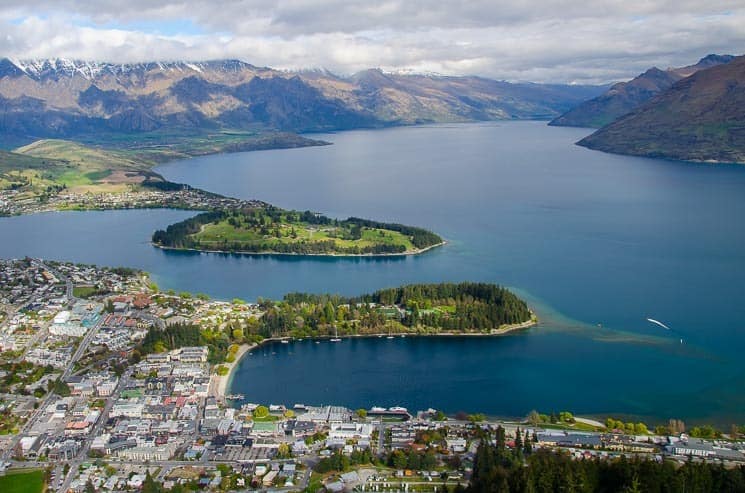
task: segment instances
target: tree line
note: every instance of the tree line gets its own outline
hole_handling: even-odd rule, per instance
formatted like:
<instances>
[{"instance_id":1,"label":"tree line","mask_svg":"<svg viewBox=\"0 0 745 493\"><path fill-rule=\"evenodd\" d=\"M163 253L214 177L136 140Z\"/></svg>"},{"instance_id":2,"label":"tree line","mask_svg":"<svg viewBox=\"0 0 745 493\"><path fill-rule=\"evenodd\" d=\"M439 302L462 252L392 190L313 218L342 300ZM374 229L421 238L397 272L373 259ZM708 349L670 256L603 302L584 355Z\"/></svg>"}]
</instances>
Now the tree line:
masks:
<instances>
[{"instance_id":1,"label":"tree line","mask_svg":"<svg viewBox=\"0 0 745 493\"><path fill-rule=\"evenodd\" d=\"M138 355L163 352L184 347L207 346L209 350L208 359L209 363L220 363L225 361L231 341L228 335L220 331L205 330L194 324L185 323L168 325L162 329L154 326L149 329L145 337L136 351Z\"/></svg>"},{"instance_id":2,"label":"tree line","mask_svg":"<svg viewBox=\"0 0 745 493\"><path fill-rule=\"evenodd\" d=\"M464 283L418 284L383 290L356 297L294 293L287 294L280 303L265 302L265 313L260 322L260 334L265 337L289 335L306 336L327 335L335 333L342 335L372 333L383 331L409 332L414 331L430 332L434 331L481 332L496 329L503 325L520 323L530 320L532 315L526 303L507 289L493 284L464 282Z\"/></svg>"},{"instance_id":3,"label":"tree line","mask_svg":"<svg viewBox=\"0 0 745 493\"><path fill-rule=\"evenodd\" d=\"M533 452L530 438L523 438L518 430L515 447L507 449L503 430L500 426L494 435L485 433L476 453L471 481L466 491L470 493L495 492L514 493L551 491L617 493L648 492L652 493L717 492L745 492L745 466L727 469L723 465L703 462L688 462L682 465L669 461L660 462L638 457L603 460L599 459L574 460L568 453L543 449Z\"/></svg>"},{"instance_id":4,"label":"tree line","mask_svg":"<svg viewBox=\"0 0 745 493\"><path fill-rule=\"evenodd\" d=\"M267 252L306 254L338 253L343 254L398 254L406 252L406 246L402 244L375 242L370 245L360 245L344 246L338 244L332 239L325 240L274 241L283 239L283 232L280 227L295 224L332 227L339 230L333 233L338 238L352 241L361 240L363 228L387 230L400 233L408 237L416 248L422 249L442 243L442 237L424 229L394 223L390 224L356 218L341 220L334 219L309 211L301 212L285 210L270 206L265 208L255 208L206 212L169 226L164 230L157 230L152 237L152 242L156 245L173 248L216 248L224 251ZM227 221L233 228L253 231L257 235L257 240L232 240L226 237L217 245L204 245L195 234L201 231L202 226L209 224L218 224L222 221ZM294 226L288 234L292 240L298 238Z\"/></svg>"}]
</instances>

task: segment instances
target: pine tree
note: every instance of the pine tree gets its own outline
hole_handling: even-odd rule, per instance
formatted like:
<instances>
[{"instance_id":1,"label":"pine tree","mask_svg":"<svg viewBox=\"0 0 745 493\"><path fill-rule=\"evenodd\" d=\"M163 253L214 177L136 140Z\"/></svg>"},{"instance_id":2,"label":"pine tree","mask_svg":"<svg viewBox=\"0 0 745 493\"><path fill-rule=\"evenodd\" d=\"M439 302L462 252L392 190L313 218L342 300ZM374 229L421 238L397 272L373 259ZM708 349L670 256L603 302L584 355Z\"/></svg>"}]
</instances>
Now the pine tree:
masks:
<instances>
[{"instance_id":1,"label":"pine tree","mask_svg":"<svg viewBox=\"0 0 745 493\"><path fill-rule=\"evenodd\" d=\"M523 445L522 437L520 428L518 426L516 430L515 441L515 449L518 450L522 449Z\"/></svg>"}]
</instances>

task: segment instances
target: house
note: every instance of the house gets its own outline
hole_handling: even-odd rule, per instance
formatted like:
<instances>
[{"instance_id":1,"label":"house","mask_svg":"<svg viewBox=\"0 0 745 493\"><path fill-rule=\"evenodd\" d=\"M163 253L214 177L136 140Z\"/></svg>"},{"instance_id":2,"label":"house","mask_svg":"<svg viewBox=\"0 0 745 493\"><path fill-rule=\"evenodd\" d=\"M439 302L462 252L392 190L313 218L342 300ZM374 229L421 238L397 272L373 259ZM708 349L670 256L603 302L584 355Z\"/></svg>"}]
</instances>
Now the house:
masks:
<instances>
[{"instance_id":1,"label":"house","mask_svg":"<svg viewBox=\"0 0 745 493\"><path fill-rule=\"evenodd\" d=\"M467 444L466 440L462 438L448 438L446 441L448 449L453 452L458 453L465 452Z\"/></svg>"},{"instance_id":2,"label":"house","mask_svg":"<svg viewBox=\"0 0 745 493\"><path fill-rule=\"evenodd\" d=\"M716 452L712 444L708 442L698 439L692 438L684 441L679 441L667 446L665 450L674 455L704 457L716 456Z\"/></svg>"}]
</instances>

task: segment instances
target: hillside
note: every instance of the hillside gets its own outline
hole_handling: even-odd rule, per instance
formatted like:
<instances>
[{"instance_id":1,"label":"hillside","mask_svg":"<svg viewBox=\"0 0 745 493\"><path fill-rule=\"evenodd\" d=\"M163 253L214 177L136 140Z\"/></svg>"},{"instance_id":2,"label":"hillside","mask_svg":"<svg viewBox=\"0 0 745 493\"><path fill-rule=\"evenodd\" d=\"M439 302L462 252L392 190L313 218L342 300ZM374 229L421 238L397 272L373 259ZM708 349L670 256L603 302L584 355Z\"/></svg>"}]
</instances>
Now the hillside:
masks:
<instances>
[{"instance_id":1,"label":"hillside","mask_svg":"<svg viewBox=\"0 0 745 493\"><path fill-rule=\"evenodd\" d=\"M125 191L147 179L163 180L157 174L148 171L152 163L136 160L121 152L96 149L73 142L61 140L41 140L11 152L0 151L0 191L13 190L15 201L32 200L43 200L64 190L77 193L115 193Z\"/></svg>"},{"instance_id":2,"label":"hillside","mask_svg":"<svg viewBox=\"0 0 745 493\"><path fill-rule=\"evenodd\" d=\"M697 72L693 75L678 82L669 89L636 110L581 140L578 144L593 149L616 153L697 161L734 162L745 163L745 56L739 56L728 63Z\"/></svg>"},{"instance_id":3,"label":"hillside","mask_svg":"<svg viewBox=\"0 0 745 493\"><path fill-rule=\"evenodd\" d=\"M141 135L167 131L199 134L221 130L305 132L419 123L490 120L510 118L521 119L551 118L602 92L603 88L591 86L550 85L502 82L476 77L454 77L385 73L379 70L368 70L349 77L340 77L325 71L289 72L257 67L237 60L222 60L199 63L181 62L126 64L99 63L58 59L23 61L1 59L0 64L0 133L4 141L11 142L15 136L32 140L49 137L78 139L82 136Z\"/></svg>"},{"instance_id":4,"label":"hillside","mask_svg":"<svg viewBox=\"0 0 745 493\"><path fill-rule=\"evenodd\" d=\"M694 65L664 70L653 67L630 81L615 84L608 91L601 95L585 102L554 119L549 125L600 128L612 122L642 105L657 95L671 87L674 83L699 71L731 61L733 57L729 55L708 55Z\"/></svg>"}]
</instances>

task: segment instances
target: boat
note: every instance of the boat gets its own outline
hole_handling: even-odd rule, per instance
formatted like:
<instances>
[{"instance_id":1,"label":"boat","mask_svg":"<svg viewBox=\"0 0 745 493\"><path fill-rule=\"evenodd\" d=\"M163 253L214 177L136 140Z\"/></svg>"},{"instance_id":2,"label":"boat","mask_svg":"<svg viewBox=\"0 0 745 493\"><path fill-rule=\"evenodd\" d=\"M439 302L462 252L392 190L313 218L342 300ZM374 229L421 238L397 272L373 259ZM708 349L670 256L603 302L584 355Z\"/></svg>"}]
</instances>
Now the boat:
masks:
<instances>
[{"instance_id":1,"label":"boat","mask_svg":"<svg viewBox=\"0 0 745 493\"><path fill-rule=\"evenodd\" d=\"M335 329L335 334L334 338L332 338L331 337L330 342L341 342L341 338L338 337L338 334L336 326Z\"/></svg>"},{"instance_id":2,"label":"boat","mask_svg":"<svg viewBox=\"0 0 745 493\"><path fill-rule=\"evenodd\" d=\"M670 330L670 327L663 323L658 320L650 318L647 318L647 322L648 320L649 322L657 325L667 330Z\"/></svg>"},{"instance_id":3,"label":"boat","mask_svg":"<svg viewBox=\"0 0 745 493\"><path fill-rule=\"evenodd\" d=\"M396 406L389 408L388 411L396 413L405 413L407 412L407 408L398 406Z\"/></svg>"},{"instance_id":4,"label":"boat","mask_svg":"<svg viewBox=\"0 0 745 493\"><path fill-rule=\"evenodd\" d=\"M285 339L284 339L280 341L282 342L280 343L285 344L289 344L289 340Z\"/></svg>"},{"instance_id":5,"label":"boat","mask_svg":"<svg viewBox=\"0 0 745 493\"><path fill-rule=\"evenodd\" d=\"M230 394L225 396L226 400L244 400L245 398L246 397L242 394Z\"/></svg>"},{"instance_id":6,"label":"boat","mask_svg":"<svg viewBox=\"0 0 745 493\"><path fill-rule=\"evenodd\" d=\"M390 335L385 338L387 339L394 339L394 336Z\"/></svg>"},{"instance_id":7,"label":"boat","mask_svg":"<svg viewBox=\"0 0 745 493\"><path fill-rule=\"evenodd\" d=\"M374 406L371 408L371 412L376 413L385 412L386 410L386 408L382 407Z\"/></svg>"},{"instance_id":8,"label":"boat","mask_svg":"<svg viewBox=\"0 0 745 493\"><path fill-rule=\"evenodd\" d=\"M320 341L315 341L315 344L320 344Z\"/></svg>"}]
</instances>

